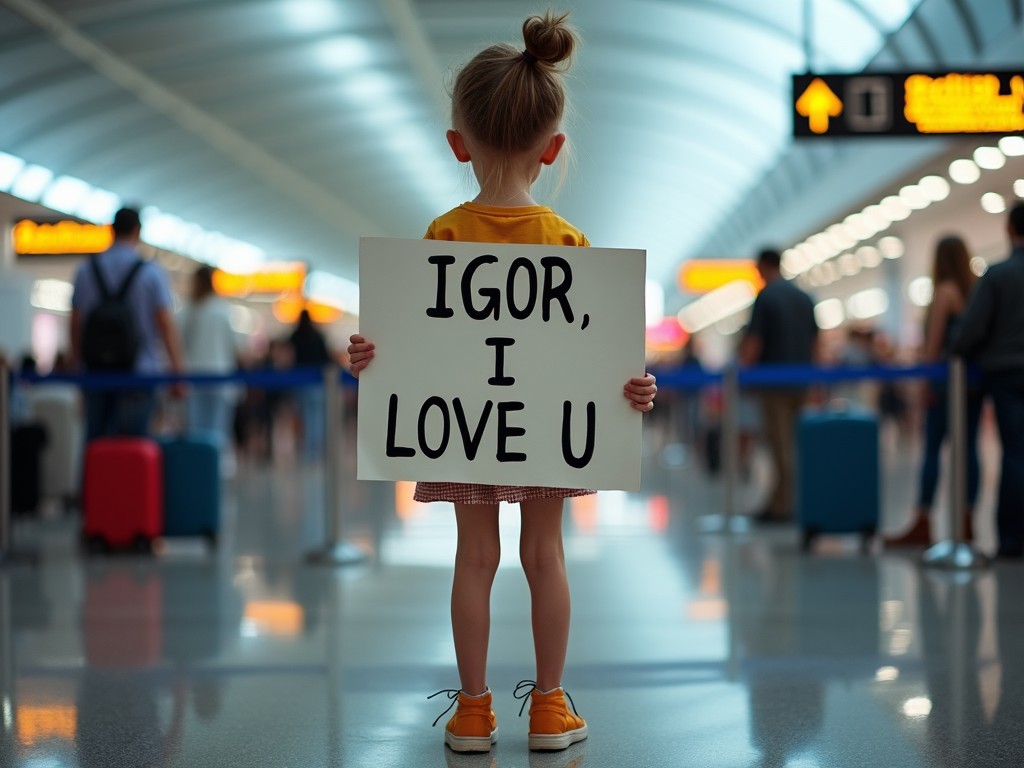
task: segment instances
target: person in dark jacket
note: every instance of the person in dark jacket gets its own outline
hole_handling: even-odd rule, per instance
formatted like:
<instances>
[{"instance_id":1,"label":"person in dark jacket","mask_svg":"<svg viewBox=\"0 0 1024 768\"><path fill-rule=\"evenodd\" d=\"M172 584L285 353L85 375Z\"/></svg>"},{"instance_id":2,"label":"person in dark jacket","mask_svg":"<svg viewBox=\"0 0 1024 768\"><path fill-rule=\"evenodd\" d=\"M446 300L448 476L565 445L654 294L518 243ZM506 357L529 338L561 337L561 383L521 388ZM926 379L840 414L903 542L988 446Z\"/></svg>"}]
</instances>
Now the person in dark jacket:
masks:
<instances>
[{"instance_id":1,"label":"person in dark jacket","mask_svg":"<svg viewBox=\"0 0 1024 768\"><path fill-rule=\"evenodd\" d=\"M322 456L325 439L324 410L324 392L322 387L318 385L303 388L297 395L302 423L303 434L302 455L305 460L312 461ZM331 362L331 355L324 335L314 324L308 310L303 309L297 324L289 339L293 352L294 366L298 368L323 367Z\"/></svg>"},{"instance_id":2,"label":"person in dark jacket","mask_svg":"<svg viewBox=\"0 0 1024 768\"><path fill-rule=\"evenodd\" d=\"M739 361L742 366L770 364L810 364L816 359L818 331L812 298L781 274L781 256L777 250L769 249L758 254L757 267L765 284L754 303L750 321L740 345ZM755 515L757 521L767 523L790 521L793 517L795 472L795 436L798 417L807 397L807 388L803 386L771 387L760 392L764 434L770 450L774 472L773 486L767 507Z\"/></svg>"},{"instance_id":3,"label":"person in dark jacket","mask_svg":"<svg viewBox=\"0 0 1024 768\"><path fill-rule=\"evenodd\" d=\"M997 507L998 557L1019 559L1024 556L1024 300L1024 203L1017 203L1009 213L1007 224L1012 253L1005 261L994 265L975 283L963 314L960 332L953 344L953 351L981 368L985 389L993 401L1002 450L1002 458Z\"/></svg>"}]
</instances>

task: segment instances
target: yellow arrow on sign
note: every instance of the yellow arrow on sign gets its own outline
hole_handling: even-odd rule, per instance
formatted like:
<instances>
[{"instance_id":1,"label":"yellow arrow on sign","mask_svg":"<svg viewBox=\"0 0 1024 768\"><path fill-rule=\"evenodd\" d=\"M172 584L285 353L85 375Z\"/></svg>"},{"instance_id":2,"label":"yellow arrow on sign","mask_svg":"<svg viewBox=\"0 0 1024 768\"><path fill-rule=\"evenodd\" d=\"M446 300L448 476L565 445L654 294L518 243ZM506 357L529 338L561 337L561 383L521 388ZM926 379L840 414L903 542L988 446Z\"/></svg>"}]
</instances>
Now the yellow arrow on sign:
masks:
<instances>
[{"instance_id":1,"label":"yellow arrow on sign","mask_svg":"<svg viewBox=\"0 0 1024 768\"><path fill-rule=\"evenodd\" d=\"M815 78L796 102L796 111L802 116L808 118L810 130L817 134L827 133L830 117L837 117L842 113L843 103L821 78Z\"/></svg>"}]
</instances>

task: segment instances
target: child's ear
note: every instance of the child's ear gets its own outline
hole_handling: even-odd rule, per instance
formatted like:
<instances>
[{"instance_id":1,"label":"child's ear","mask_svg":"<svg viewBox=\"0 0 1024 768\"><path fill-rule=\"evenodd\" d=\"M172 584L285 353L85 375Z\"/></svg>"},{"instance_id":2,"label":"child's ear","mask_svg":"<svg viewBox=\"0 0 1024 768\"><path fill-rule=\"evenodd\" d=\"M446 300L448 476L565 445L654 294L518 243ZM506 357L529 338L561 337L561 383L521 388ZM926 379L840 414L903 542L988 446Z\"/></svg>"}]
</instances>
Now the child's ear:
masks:
<instances>
[{"instance_id":1,"label":"child's ear","mask_svg":"<svg viewBox=\"0 0 1024 768\"><path fill-rule=\"evenodd\" d=\"M540 157L541 164L549 165L553 164L564 144L566 137L564 133L559 133L552 136Z\"/></svg>"},{"instance_id":2,"label":"child's ear","mask_svg":"<svg viewBox=\"0 0 1024 768\"><path fill-rule=\"evenodd\" d=\"M465 145L462 135L457 130L447 130L446 137L454 155L459 162L465 163L471 161L471 156Z\"/></svg>"}]
</instances>

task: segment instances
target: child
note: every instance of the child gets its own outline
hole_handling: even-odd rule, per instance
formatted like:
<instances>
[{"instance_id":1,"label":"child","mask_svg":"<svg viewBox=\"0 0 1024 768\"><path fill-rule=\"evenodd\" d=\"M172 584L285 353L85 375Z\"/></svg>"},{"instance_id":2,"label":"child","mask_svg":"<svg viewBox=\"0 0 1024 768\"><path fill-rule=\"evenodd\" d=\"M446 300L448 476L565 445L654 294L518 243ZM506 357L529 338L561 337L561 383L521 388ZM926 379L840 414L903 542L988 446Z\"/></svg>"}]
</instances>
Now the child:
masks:
<instances>
[{"instance_id":1,"label":"child","mask_svg":"<svg viewBox=\"0 0 1024 768\"><path fill-rule=\"evenodd\" d=\"M414 498L422 502L454 501L458 539L451 603L452 623L461 689L445 691L458 707L445 729L445 741L455 752L489 751L498 731L485 674L489 634L490 592L499 561L498 507L501 501L521 504L520 559L530 587L537 681L525 681L516 688L516 698L530 697L529 747L533 750L560 750L587 737L587 724L568 705L561 685L570 623L570 601L561 534L563 499L593 492L566 488L497 486L460 483L418 482ZM477 54L458 74L454 84L452 116L454 128L446 133L449 145L459 162L470 162L481 189L477 197L434 220L424 236L428 239L589 247L586 236L548 208L538 205L529 193L543 166L554 163L566 138L559 130L565 99L561 77L578 39L565 17L549 14L524 21L525 50L507 45L494 45ZM656 389L654 376L646 375L626 382L623 393L634 410L652 411ZM374 345L357 333L348 348L352 372L357 375L374 357Z\"/></svg>"}]
</instances>

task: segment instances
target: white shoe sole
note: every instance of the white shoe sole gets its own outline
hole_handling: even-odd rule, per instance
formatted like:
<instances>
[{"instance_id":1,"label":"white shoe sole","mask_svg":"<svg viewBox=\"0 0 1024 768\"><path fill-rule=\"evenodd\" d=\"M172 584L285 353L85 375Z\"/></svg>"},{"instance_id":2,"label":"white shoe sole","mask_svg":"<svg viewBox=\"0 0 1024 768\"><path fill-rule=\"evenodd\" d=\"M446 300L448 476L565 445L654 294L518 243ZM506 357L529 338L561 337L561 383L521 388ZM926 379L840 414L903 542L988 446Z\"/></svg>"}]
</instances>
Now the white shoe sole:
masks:
<instances>
[{"instance_id":1,"label":"white shoe sole","mask_svg":"<svg viewBox=\"0 0 1024 768\"><path fill-rule=\"evenodd\" d=\"M578 729L559 734L529 734L529 749L533 751L560 751L566 749L572 744L586 739L588 735L588 729L585 725Z\"/></svg>"},{"instance_id":2,"label":"white shoe sole","mask_svg":"<svg viewBox=\"0 0 1024 768\"><path fill-rule=\"evenodd\" d=\"M449 748L456 752L486 752L490 751L492 745L496 743L498 731L496 727L489 737L459 737L446 730L445 733L445 742Z\"/></svg>"}]
</instances>

